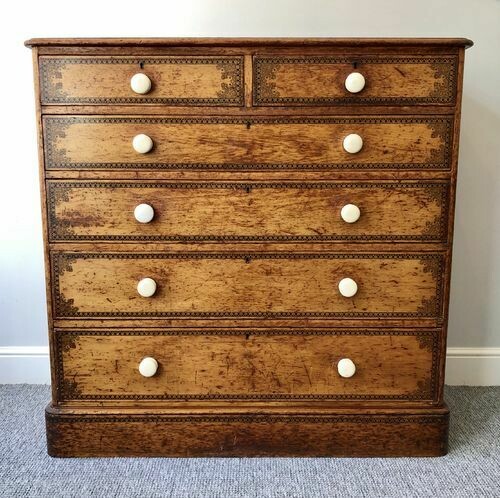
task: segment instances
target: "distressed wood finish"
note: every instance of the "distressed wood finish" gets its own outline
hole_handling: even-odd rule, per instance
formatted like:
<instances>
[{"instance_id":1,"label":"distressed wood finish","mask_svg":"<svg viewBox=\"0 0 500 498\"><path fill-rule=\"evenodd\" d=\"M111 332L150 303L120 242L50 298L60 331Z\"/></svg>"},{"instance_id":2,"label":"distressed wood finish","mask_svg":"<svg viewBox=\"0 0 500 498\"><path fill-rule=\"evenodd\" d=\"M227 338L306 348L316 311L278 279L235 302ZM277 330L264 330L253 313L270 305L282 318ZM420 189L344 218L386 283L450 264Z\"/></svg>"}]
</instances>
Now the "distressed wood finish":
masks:
<instances>
[{"instance_id":1,"label":"distressed wood finish","mask_svg":"<svg viewBox=\"0 0 500 498\"><path fill-rule=\"evenodd\" d=\"M111 241L115 240L132 241L312 241L358 240L363 241L445 241L447 236L448 188L447 183L427 182L367 182L363 183L315 182L292 183L288 182L199 182L193 183L147 182L69 182L49 181L48 186L49 212L49 233L52 241ZM133 215L134 207L145 202L154 208L154 220L146 224L137 222ZM363 214L356 223L347 223L340 217L341 209L347 204L356 204Z\"/></svg>"},{"instance_id":2,"label":"distressed wood finish","mask_svg":"<svg viewBox=\"0 0 500 498\"><path fill-rule=\"evenodd\" d=\"M293 318L316 317L423 317L440 318L442 313L443 256L439 254L376 254L262 253L258 254L212 253L183 253L158 254L113 253L53 253L55 317L147 317L164 316L229 318L234 317L289 317ZM155 295L149 298L140 298L136 286L142 278L153 278L158 286ZM359 290L353 298L342 297L338 289L338 282L347 276L357 282Z\"/></svg>"},{"instance_id":3,"label":"distressed wood finish","mask_svg":"<svg viewBox=\"0 0 500 498\"><path fill-rule=\"evenodd\" d=\"M410 400L434 399L439 335L432 331L394 331L262 330L206 330L193 331L171 330L157 332L145 331L118 332L104 331L70 332L58 331L59 352L58 373L58 386L64 400L121 399L174 399L295 400L308 399L317 401L326 399L363 400L397 399ZM139 374L138 366L143 357L153 356L159 362L159 373L146 379ZM338 361L343 358L351 358L356 366L356 374L350 378L341 378L337 371Z\"/></svg>"},{"instance_id":4,"label":"distressed wood finish","mask_svg":"<svg viewBox=\"0 0 500 498\"><path fill-rule=\"evenodd\" d=\"M53 399L46 412L48 452L54 456L436 456L447 452L448 412L443 396L464 51L472 42L466 39L233 39L228 38L33 39L25 43L33 48ZM137 73L145 73L153 83L150 93L133 93L129 80ZM363 74L366 84L359 93L348 93L344 81L352 71ZM145 133L153 139L153 149L144 155L134 151L131 139ZM137 367L145 356L155 357L160 367L152 377L142 377ZM154 217L148 224L135 221L134 208L144 202L154 207ZM356 280L359 291L351 298L342 297L337 284L345 276ZM359 134L364 141L361 151L351 155L342 148L347 134ZM147 299L138 295L137 282L146 277L156 279L156 293ZM352 224L344 222L339 211L348 203L360 207L361 217ZM345 357L355 362L356 372L349 378L339 377L338 366Z\"/></svg>"},{"instance_id":5,"label":"distressed wood finish","mask_svg":"<svg viewBox=\"0 0 500 498\"><path fill-rule=\"evenodd\" d=\"M289 415L269 415L254 413L244 415L216 413L209 415L166 415L123 411L119 414L88 414L84 412L75 413L49 408L46 418L49 455L62 457L123 456L171 456L182 457L223 456L227 457L262 456L340 456L359 457L440 456L447 453L448 428L448 410L444 409L415 413L398 410L373 411L360 415L359 409L339 414L333 411L328 415L319 415L308 413Z\"/></svg>"},{"instance_id":6,"label":"distressed wood finish","mask_svg":"<svg viewBox=\"0 0 500 498\"><path fill-rule=\"evenodd\" d=\"M175 169L296 169L341 168L449 169L452 120L446 117L320 118L291 117L271 118L231 118L227 117L195 118L122 117L118 116L98 117L61 117L49 116L44 118L46 168L51 169L77 168L82 169L134 168ZM343 138L353 132L363 137L364 147L359 153L351 154L343 150ZM132 139L139 134L146 134L154 141L154 149L146 154L139 154L132 148Z\"/></svg>"},{"instance_id":7,"label":"distressed wood finish","mask_svg":"<svg viewBox=\"0 0 500 498\"><path fill-rule=\"evenodd\" d=\"M113 38L108 37L100 38L76 38L35 38L25 41L25 47L63 47L67 51L73 48L91 47L95 49L103 47L117 47L123 52L134 50L140 47L153 47L156 51L160 48L175 49L182 49L196 47L214 47L220 51L226 47L276 47L298 47L302 50L311 47L316 50L320 47L334 48L339 47L344 50L375 47L382 50L388 47L393 47L398 49L410 47L414 49L422 50L426 47L430 47L434 51L443 48L471 47L474 42L465 38L381 38L335 38L321 37L299 38L270 38L262 37L258 38L246 37L231 38L217 37L203 37L191 38L187 37Z\"/></svg>"},{"instance_id":8,"label":"distressed wood finish","mask_svg":"<svg viewBox=\"0 0 500 498\"><path fill-rule=\"evenodd\" d=\"M123 57L40 57L40 74L41 100L43 104L128 104L132 103L149 104L155 103L174 105L243 105L243 57L189 57L161 57L145 58ZM152 90L143 96L133 92L130 86L130 79L137 73L144 73L152 80Z\"/></svg>"},{"instance_id":9,"label":"distressed wood finish","mask_svg":"<svg viewBox=\"0 0 500 498\"><path fill-rule=\"evenodd\" d=\"M409 104L438 104L449 105L454 103L456 94L458 56L430 56L422 57L402 54L397 56L360 56L352 55L348 57L308 56L254 56L254 105L310 105ZM365 77L366 87L358 93L354 94L347 91L344 84L346 77L355 70Z\"/></svg>"}]
</instances>

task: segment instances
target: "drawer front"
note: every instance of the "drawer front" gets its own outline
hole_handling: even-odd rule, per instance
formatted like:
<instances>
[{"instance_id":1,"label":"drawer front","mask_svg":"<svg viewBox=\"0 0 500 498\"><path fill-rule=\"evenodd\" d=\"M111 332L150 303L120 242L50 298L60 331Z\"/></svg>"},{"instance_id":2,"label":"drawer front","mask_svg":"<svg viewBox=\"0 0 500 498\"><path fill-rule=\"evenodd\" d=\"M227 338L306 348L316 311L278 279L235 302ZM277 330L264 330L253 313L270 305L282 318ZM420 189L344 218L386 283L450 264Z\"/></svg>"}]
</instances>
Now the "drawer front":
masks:
<instances>
[{"instance_id":1,"label":"drawer front","mask_svg":"<svg viewBox=\"0 0 500 498\"><path fill-rule=\"evenodd\" d=\"M243 68L243 57L237 56L198 57L196 56L139 58L133 57L48 57L41 56L40 61L40 87L42 104L131 104L142 103L193 106L197 105L240 106L244 103ZM131 86L131 78L138 73L146 75L150 80L151 90L143 94L135 93Z\"/></svg>"},{"instance_id":2,"label":"drawer front","mask_svg":"<svg viewBox=\"0 0 500 498\"><path fill-rule=\"evenodd\" d=\"M56 375L60 393L64 399L145 399L212 400L223 399L246 400L272 399L277 400L315 400L334 399L373 400L384 399L409 400L434 399L438 372L439 331L426 330L414 331L358 331L303 330L293 331L253 330L191 331L184 329L161 331L56 331L58 355ZM139 371L139 365L145 357L155 358L158 368L152 376L144 377ZM350 359L356 367L354 375L348 378L340 376L338 367L340 359Z\"/></svg>"},{"instance_id":3,"label":"drawer front","mask_svg":"<svg viewBox=\"0 0 500 498\"><path fill-rule=\"evenodd\" d=\"M47 169L118 169L122 168L141 169L198 169L221 170L272 169L367 169L374 168L397 169L450 169L453 121L451 117L318 118L239 118L222 117L200 118L67 117L45 116L43 123L45 146L45 163ZM360 135L363 143L360 152L351 153L344 150L344 138L349 135ZM151 151L146 153L137 152L132 141L139 135L145 135L151 139L153 144Z\"/></svg>"},{"instance_id":4,"label":"drawer front","mask_svg":"<svg viewBox=\"0 0 500 498\"><path fill-rule=\"evenodd\" d=\"M447 236L448 184L435 182L401 183L394 182L374 183L220 183L70 182L48 181L49 231L51 241L112 241L116 240L189 241L325 241L338 240L445 241ZM145 203L153 208L153 219L149 222L138 222L134 216L135 208ZM355 205L361 213L357 221L349 222L344 206Z\"/></svg>"},{"instance_id":5,"label":"drawer front","mask_svg":"<svg viewBox=\"0 0 500 498\"><path fill-rule=\"evenodd\" d=\"M281 106L377 104L404 105L432 104L437 105L453 105L456 99L457 83L457 68L458 60L456 56L362 56L358 57L314 56L254 56L254 104L260 106ZM364 78L364 87L356 93L351 93L346 87L346 78L352 73L360 73Z\"/></svg>"},{"instance_id":6,"label":"drawer front","mask_svg":"<svg viewBox=\"0 0 500 498\"><path fill-rule=\"evenodd\" d=\"M267 318L390 317L426 317L439 318L442 314L443 254L394 254L254 253L204 253L188 252L166 253L79 253L53 252L52 259L55 317L179 317L220 318L243 317ZM339 286L340 282L345 295L341 295ZM356 284L358 293L351 294ZM148 292L152 297L141 297Z\"/></svg>"}]
</instances>

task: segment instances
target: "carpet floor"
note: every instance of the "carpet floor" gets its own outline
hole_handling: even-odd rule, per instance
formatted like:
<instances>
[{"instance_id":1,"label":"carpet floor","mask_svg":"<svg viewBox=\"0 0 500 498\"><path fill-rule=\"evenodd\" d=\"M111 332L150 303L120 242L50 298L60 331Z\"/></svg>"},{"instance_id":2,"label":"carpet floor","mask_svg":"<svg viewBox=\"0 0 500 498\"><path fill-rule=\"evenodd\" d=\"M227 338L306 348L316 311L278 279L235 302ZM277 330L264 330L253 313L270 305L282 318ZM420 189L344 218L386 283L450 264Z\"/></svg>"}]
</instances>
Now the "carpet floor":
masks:
<instances>
[{"instance_id":1,"label":"carpet floor","mask_svg":"<svg viewBox=\"0 0 500 498\"><path fill-rule=\"evenodd\" d=\"M43 412L49 398L49 386L25 385L0 385L0 496L9 498L28 497L142 497L206 498L273 497L432 497L500 497L500 388L470 387L447 387L446 399L452 411L450 434L450 454L440 458L354 459L323 458L199 459L180 459L158 458L55 459L46 455Z\"/></svg>"}]
</instances>

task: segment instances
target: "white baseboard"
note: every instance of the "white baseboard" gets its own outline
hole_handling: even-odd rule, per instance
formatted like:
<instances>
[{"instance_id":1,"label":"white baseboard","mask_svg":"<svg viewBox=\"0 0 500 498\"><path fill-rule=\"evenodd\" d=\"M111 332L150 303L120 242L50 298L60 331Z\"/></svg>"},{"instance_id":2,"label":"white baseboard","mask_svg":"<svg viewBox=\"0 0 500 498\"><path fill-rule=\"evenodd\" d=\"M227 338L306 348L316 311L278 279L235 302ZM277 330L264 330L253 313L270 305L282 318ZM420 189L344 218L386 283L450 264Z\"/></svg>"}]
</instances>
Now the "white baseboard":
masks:
<instances>
[{"instance_id":1,"label":"white baseboard","mask_svg":"<svg viewBox=\"0 0 500 498\"><path fill-rule=\"evenodd\" d=\"M11 347L0 347L0 384L18 384L22 383L39 384L50 384L50 375L49 350L48 346L15 346Z\"/></svg>"},{"instance_id":2,"label":"white baseboard","mask_svg":"<svg viewBox=\"0 0 500 498\"><path fill-rule=\"evenodd\" d=\"M449 348L447 356L446 383L450 385L459 385L482 386L500 385L500 348ZM17 383L50 384L50 373L48 353L48 347L40 346L26 347L0 347L0 384Z\"/></svg>"},{"instance_id":3,"label":"white baseboard","mask_svg":"<svg viewBox=\"0 0 500 498\"><path fill-rule=\"evenodd\" d=\"M448 348L447 352L446 373L446 384L453 385L486 386L496 386L500 385L500 348Z\"/></svg>"}]
</instances>

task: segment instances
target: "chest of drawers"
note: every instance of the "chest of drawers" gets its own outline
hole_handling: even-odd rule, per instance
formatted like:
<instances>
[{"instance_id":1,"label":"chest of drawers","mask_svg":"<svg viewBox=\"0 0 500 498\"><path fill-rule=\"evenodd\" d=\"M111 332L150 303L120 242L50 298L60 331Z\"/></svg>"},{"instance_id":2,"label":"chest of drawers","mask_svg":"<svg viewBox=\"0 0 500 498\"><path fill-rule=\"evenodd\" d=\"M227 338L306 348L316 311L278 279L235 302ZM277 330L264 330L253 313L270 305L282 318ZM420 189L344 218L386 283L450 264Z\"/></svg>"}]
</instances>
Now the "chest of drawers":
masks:
<instances>
[{"instance_id":1,"label":"chest of drawers","mask_svg":"<svg viewBox=\"0 0 500 498\"><path fill-rule=\"evenodd\" d=\"M447 452L448 410L443 400L444 370L464 51L472 42L462 39L36 39L28 41L34 60L52 376L52 400L46 411L48 450L53 456L437 456Z\"/></svg>"}]
</instances>

